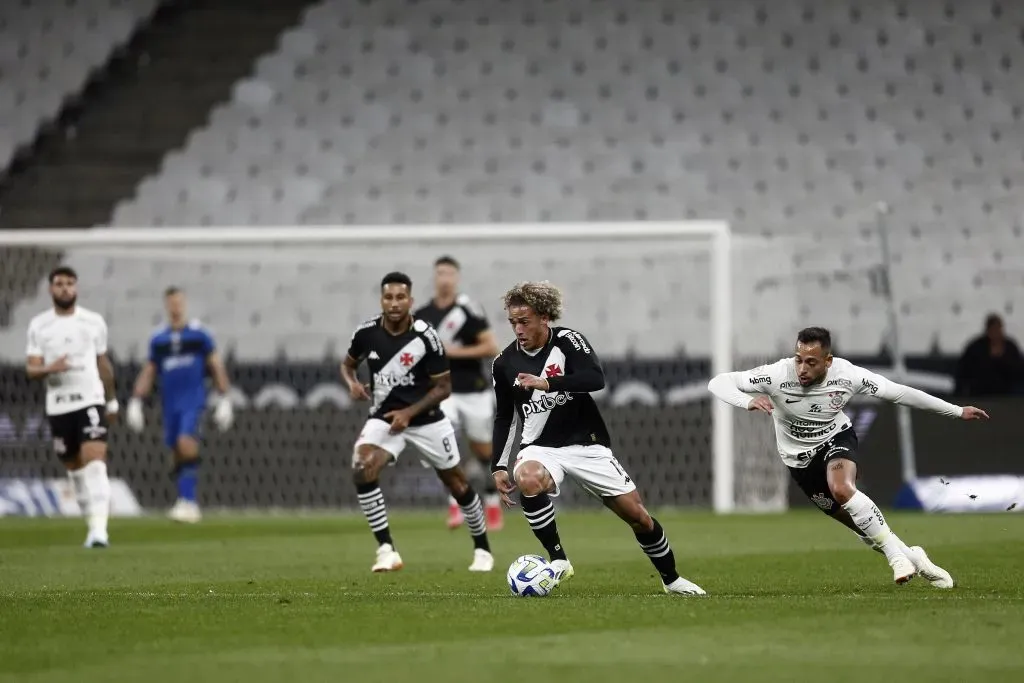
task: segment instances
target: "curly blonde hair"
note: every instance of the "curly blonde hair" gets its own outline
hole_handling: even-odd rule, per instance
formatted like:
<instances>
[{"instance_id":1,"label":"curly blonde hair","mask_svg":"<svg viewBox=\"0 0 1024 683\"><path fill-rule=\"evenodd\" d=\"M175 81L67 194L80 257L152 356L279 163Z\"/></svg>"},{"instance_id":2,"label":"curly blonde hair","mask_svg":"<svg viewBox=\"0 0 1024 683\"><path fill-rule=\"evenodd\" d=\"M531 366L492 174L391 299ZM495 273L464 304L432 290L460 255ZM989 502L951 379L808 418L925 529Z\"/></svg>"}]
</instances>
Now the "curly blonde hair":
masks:
<instances>
[{"instance_id":1,"label":"curly blonde hair","mask_svg":"<svg viewBox=\"0 0 1024 683\"><path fill-rule=\"evenodd\" d=\"M530 308L539 316L546 316L550 321L555 322L561 318L563 311L563 296L561 291L548 281L520 282L505 293L503 300L505 309L515 306L526 306Z\"/></svg>"}]
</instances>

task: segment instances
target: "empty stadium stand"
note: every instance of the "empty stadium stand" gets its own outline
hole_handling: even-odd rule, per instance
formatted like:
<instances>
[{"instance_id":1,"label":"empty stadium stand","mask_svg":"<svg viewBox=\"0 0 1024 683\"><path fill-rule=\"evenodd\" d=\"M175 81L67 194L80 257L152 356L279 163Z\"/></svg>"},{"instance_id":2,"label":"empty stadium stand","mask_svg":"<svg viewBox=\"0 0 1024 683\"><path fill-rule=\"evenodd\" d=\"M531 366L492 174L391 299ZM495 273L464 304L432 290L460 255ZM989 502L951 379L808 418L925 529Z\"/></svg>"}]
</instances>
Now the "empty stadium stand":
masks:
<instances>
[{"instance_id":1,"label":"empty stadium stand","mask_svg":"<svg viewBox=\"0 0 1024 683\"><path fill-rule=\"evenodd\" d=\"M876 276L875 204L887 202L907 344L912 353L955 352L990 308L1005 314L1011 331L1024 320L1014 307L1021 291L1021 170L1024 48L1020 32L1024 11L1022 3L872 0L755 2L583 0L544 1L328 0L308 7L298 25L280 34L276 49L261 56L224 102L114 211L110 224L121 226L343 224L723 218L744 234L783 237L788 249L782 276L760 278L748 295L770 312L778 301L791 302L801 318L833 323L852 351L878 351L885 327ZM264 357L293 342L276 338L243 310L227 332L247 354ZM212 311L229 306L232 275L229 269L196 277ZM692 282L694 297L675 302L682 319L700 325L707 280ZM615 352L670 353L673 348L617 337L609 326ZM362 279L323 270L319 286L324 292L357 285ZM282 310L299 308L284 286L272 304ZM365 306L353 300L335 318L351 321ZM329 340L315 337L308 354L322 353ZM14 315L20 326L42 298ZM123 322L133 335L151 320ZM628 272L615 285L619 292L639 273ZM129 266L113 260L102 267L128 273ZM146 291L142 272L133 291ZM325 322L308 329L328 335ZM699 345L696 332L683 346Z\"/></svg>"}]
</instances>

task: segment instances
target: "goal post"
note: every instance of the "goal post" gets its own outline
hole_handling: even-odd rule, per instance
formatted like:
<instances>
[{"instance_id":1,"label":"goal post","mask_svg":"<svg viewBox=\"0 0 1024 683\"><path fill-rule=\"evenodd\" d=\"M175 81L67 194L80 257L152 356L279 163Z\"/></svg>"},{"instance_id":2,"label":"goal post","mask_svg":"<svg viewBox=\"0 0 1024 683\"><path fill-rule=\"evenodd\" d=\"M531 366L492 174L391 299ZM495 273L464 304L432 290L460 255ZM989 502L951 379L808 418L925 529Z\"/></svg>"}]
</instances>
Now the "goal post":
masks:
<instances>
[{"instance_id":1,"label":"goal post","mask_svg":"<svg viewBox=\"0 0 1024 683\"><path fill-rule=\"evenodd\" d=\"M414 293L425 303L431 285L424 279L435 257L450 252L461 261L468 295L485 300L501 346L509 340L500 326L499 294L518 279L549 279L567 292L566 323L591 337L614 340L595 345L603 357L650 358L683 350L692 358L705 356L710 375L734 370L752 356L749 341L743 354L736 348L737 318L751 309L766 272L757 268L769 252L763 240L739 239L722 220L676 222L371 226L115 228L0 231L0 256L15 268L19 246L61 251L73 266L89 262L93 279L106 278L107 296L119 299L110 309L112 338L118 326L138 338L141 326L125 327L135 307L145 307L147 326L159 316L159 290L174 283L188 291L193 309L205 298L223 299L225 307L242 296L275 296L292 308L315 309L337 303L337 297L354 297L367 318L374 313L373 285L385 271L419 260ZM717 513L784 508L786 491L774 480L762 500L751 500L736 476L746 457L756 457L767 473L772 471L774 452L762 423L750 437L736 424L743 412L706 397L706 376L666 395L671 406L699 396L711 421L707 433L710 449L709 503ZM252 334L239 334L237 344L250 348L263 335L278 335L285 351L306 344L302 325L279 327L254 315ZM352 318L335 319L333 353L344 353ZM753 355L769 361L783 330L767 332ZM218 333L219 317L228 313L212 304L198 313ZM618 338L630 332L629 323L647 317L656 319L628 343ZM83 304L104 312L86 293L98 288L80 269ZM23 336L17 315L10 329L0 334ZM737 287L747 309L736 310ZM229 293L217 283L233 280ZM250 324L235 317L234 326ZM651 341L645 335L669 337Z\"/></svg>"}]
</instances>

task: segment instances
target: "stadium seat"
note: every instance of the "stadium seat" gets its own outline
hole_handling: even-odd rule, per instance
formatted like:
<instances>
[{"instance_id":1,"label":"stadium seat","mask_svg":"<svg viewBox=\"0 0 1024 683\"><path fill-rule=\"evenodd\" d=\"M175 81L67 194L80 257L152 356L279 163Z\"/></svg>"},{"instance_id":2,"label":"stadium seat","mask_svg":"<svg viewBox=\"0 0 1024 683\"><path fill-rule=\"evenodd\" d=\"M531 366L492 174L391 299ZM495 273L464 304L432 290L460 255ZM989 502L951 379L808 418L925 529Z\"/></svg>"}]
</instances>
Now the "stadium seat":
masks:
<instances>
[{"instance_id":1,"label":"stadium seat","mask_svg":"<svg viewBox=\"0 0 1024 683\"><path fill-rule=\"evenodd\" d=\"M5 3L0 9L0 146L0 171L5 169L19 149L31 144L42 127L54 121L65 103L79 94L90 77L108 61L115 50L124 46L136 29L152 15L159 0L70 0L66 2L51 2L47 0L24 0Z\"/></svg>"}]
</instances>

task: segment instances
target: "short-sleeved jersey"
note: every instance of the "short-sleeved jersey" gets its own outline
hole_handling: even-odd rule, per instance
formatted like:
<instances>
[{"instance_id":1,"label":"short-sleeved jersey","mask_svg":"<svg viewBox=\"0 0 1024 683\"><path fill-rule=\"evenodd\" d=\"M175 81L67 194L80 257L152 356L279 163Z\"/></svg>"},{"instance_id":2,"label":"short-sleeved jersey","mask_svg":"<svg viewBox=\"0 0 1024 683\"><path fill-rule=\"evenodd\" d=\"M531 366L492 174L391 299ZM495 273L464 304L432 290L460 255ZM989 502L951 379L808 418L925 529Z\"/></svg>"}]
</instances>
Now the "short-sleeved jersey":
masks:
<instances>
[{"instance_id":1,"label":"short-sleeved jersey","mask_svg":"<svg viewBox=\"0 0 1024 683\"><path fill-rule=\"evenodd\" d=\"M852 422L843 409L854 394L865 394L895 402L912 403L903 399L907 393L919 394L924 398L914 399L915 404L954 416L959 414L959 408L895 382L841 358L834 359L822 382L806 387L802 386L797 377L795 359L787 358L750 370L724 374L740 391L747 394L759 393L769 396L775 408L772 413L779 453L785 464L791 467L805 467L815 451L838 433L850 427Z\"/></svg>"},{"instance_id":2,"label":"short-sleeved jersey","mask_svg":"<svg viewBox=\"0 0 1024 683\"><path fill-rule=\"evenodd\" d=\"M425 321L414 318L410 327L401 334L393 335L384 328L383 319L379 316L360 325L352 336L348 355L354 360L368 363L371 379L371 405L369 411L371 417L381 419L388 412L405 408L423 399L430 390L434 378L449 371L448 359L435 329ZM440 406L434 406L412 418L410 425L415 426L433 423L445 418Z\"/></svg>"},{"instance_id":3,"label":"short-sleeved jersey","mask_svg":"<svg viewBox=\"0 0 1024 683\"><path fill-rule=\"evenodd\" d=\"M149 345L149 361L155 365L158 372L162 407L165 412L170 411L200 409L205 406L206 398L207 358L215 349L214 340L208 331L197 321L193 321L180 330L166 326L152 335Z\"/></svg>"},{"instance_id":4,"label":"short-sleeved jersey","mask_svg":"<svg viewBox=\"0 0 1024 683\"><path fill-rule=\"evenodd\" d=\"M46 415L65 414L91 406L105 404L105 393L98 367L97 356L107 353L107 325L101 315L77 305L71 315L59 315L52 309L34 317L29 323L26 356L40 356L47 365L65 355L70 368L66 371L46 377Z\"/></svg>"},{"instance_id":5,"label":"short-sleeved jersey","mask_svg":"<svg viewBox=\"0 0 1024 683\"><path fill-rule=\"evenodd\" d=\"M439 308L433 301L415 312L415 317L429 322L436 330L443 343L465 346L476 344L481 333L490 328L485 312L465 294L460 294L451 307ZM452 393L471 393L483 391L487 388L487 382L483 373L482 359L451 358Z\"/></svg>"},{"instance_id":6,"label":"short-sleeved jersey","mask_svg":"<svg viewBox=\"0 0 1024 683\"><path fill-rule=\"evenodd\" d=\"M521 448L531 445L554 447L596 444L610 446L610 436L600 411L591 393L605 387L604 371L596 353L582 334L568 328L552 327L547 344L535 352L525 352L517 342L513 342L496 357L492 365L492 382L496 399L496 406L493 442L492 470L506 468L513 448L513 441L518 425L522 427ZM549 391L522 389L517 379L520 372L546 378L549 384Z\"/></svg>"}]
</instances>

